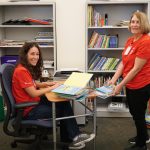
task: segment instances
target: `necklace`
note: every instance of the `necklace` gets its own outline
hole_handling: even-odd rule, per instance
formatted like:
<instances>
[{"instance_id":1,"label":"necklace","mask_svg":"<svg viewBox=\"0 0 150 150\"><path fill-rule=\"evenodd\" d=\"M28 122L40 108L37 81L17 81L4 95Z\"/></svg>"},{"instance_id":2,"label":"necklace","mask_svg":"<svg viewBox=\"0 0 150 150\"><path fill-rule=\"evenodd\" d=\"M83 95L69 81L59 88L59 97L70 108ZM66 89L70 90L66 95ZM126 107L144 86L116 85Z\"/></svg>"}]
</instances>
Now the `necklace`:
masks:
<instances>
[{"instance_id":1,"label":"necklace","mask_svg":"<svg viewBox=\"0 0 150 150\"><path fill-rule=\"evenodd\" d=\"M144 34L139 34L141 35L134 36L133 41L134 42L135 42L140 39L143 35Z\"/></svg>"}]
</instances>

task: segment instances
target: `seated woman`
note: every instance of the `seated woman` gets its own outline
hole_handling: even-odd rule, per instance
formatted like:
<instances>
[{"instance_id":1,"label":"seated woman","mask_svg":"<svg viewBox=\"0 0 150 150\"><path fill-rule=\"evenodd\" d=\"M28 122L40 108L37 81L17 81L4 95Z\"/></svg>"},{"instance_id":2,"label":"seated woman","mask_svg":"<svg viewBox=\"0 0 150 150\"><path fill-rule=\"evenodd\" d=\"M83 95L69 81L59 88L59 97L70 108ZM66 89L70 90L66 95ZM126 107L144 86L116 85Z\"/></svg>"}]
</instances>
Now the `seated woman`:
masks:
<instances>
[{"instance_id":1,"label":"seated woman","mask_svg":"<svg viewBox=\"0 0 150 150\"><path fill-rule=\"evenodd\" d=\"M31 102L39 102L38 105L37 105L33 107L29 107L24 110L24 119L47 119L51 117L52 115L52 103L46 99L44 95L45 93L50 91L54 89L59 86L59 83L55 82L39 82L37 81L41 76L42 69L43 65L43 61L41 51L37 43L31 42L24 44L20 51L20 57L19 62L16 66L13 74L12 85L12 91L16 101L16 103ZM60 132L61 140L64 142L72 142L69 147L71 149L80 149L84 147L85 146L85 142L89 142L96 136L93 134L88 135L90 134L81 133L78 126L75 118L71 118L69 119L61 120L60 123ZM66 102L60 102L56 104L56 116L59 117L73 116L73 111L71 105L69 101L64 101Z\"/></svg>"}]
</instances>

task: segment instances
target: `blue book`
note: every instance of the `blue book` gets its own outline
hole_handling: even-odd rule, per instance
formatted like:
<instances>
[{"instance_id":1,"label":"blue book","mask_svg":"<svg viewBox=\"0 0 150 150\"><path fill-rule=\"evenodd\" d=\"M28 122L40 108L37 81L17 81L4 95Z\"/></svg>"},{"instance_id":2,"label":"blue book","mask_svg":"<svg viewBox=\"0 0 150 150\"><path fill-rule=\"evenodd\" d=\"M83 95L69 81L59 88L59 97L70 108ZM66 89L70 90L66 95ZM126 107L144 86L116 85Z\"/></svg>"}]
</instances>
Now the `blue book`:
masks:
<instances>
[{"instance_id":1,"label":"blue book","mask_svg":"<svg viewBox=\"0 0 150 150\"><path fill-rule=\"evenodd\" d=\"M52 92L64 94L73 95L77 95L84 89L81 87L75 87L62 84L63 85L61 85L55 89L53 90L52 91Z\"/></svg>"},{"instance_id":2,"label":"blue book","mask_svg":"<svg viewBox=\"0 0 150 150\"><path fill-rule=\"evenodd\" d=\"M112 85L108 86L102 86L98 88L96 88L97 93L96 91L97 96L102 98L105 99L109 97L110 97L113 92L114 86Z\"/></svg>"},{"instance_id":3,"label":"blue book","mask_svg":"<svg viewBox=\"0 0 150 150\"><path fill-rule=\"evenodd\" d=\"M110 85L111 86L102 86L98 88L95 89L100 92L108 95L108 94L112 94L113 92L114 86Z\"/></svg>"}]
</instances>

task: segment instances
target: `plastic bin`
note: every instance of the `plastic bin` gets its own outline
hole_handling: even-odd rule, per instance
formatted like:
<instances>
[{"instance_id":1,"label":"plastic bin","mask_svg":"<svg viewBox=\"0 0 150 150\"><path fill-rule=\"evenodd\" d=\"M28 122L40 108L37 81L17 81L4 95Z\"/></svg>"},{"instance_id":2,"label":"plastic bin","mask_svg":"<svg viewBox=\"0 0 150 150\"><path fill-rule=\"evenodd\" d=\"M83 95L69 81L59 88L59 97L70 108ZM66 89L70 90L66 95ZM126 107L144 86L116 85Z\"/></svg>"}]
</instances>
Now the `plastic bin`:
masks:
<instances>
[{"instance_id":1,"label":"plastic bin","mask_svg":"<svg viewBox=\"0 0 150 150\"><path fill-rule=\"evenodd\" d=\"M5 55L1 57L1 64L7 63L16 64L19 58L19 56L17 55Z\"/></svg>"}]
</instances>

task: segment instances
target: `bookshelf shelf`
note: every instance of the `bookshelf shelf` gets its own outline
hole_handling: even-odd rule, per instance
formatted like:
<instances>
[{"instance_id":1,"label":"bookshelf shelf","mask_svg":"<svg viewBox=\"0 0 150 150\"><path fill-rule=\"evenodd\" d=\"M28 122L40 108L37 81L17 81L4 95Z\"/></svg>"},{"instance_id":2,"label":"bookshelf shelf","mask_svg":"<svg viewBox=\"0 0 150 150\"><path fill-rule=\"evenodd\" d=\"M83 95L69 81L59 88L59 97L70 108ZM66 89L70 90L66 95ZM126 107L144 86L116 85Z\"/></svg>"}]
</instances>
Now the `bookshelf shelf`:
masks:
<instances>
[{"instance_id":1,"label":"bookshelf shelf","mask_svg":"<svg viewBox=\"0 0 150 150\"><path fill-rule=\"evenodd\" d=\"M119 26L121 27L117 26L101 26L103 27L98 26L96 27L88 27L88 29L128 29L128 26Z\"/></svg>"},{"instance_id":2,"label":"bookshelf shelf","mask_svg":"<svg viewBox=\"0 0 150 150\"><path fill-rule=\"evenodd\" d=\"M125 48L121 47L123 48L119 47L121 48L88 48L88 51L93 50L91 51L95 50L108 51L121 51Z\"/></svg>"},{"instance_id":3,"label":"bookshelf shelf","mask_svg":"<svg viewBox=\"0 0 150 150\"><path fill-rule=\"evenodd\" d=\"M137 10L145 12L148 16L150 20L149 14L150 10L149 1L141 1L143 2L135 1L126 2L124 1L103 1L91 0L87 0L86 7L86 71L94 74L93 82L94 82L96 87L102 86L103 83L113 76L121 59L121 55L124 48L125 43L128 37L132 35L130 33L128 30L128 24L132 13ZM104 102L97 105L97 116L112 117L120 117L118 116L125 117L130 116L128 110L128 109L124 111L120 112L108 112L108 102ZM125 103L125 92L123 89L123 95L118 95L109 99L109 102L117 100L121 102Z\"/></svg>"},{"instance_id":4,"label":"bookshelf shelf","mask_svg":"<svg viewBox=\"0 0 150 150\"><path fill-rule=\"evenodd\" d=\"M88 70L88 72L93 73L115 73L115 70L102 70L96 71L92 70Z\"/></svg>"},{"instance_id":5,"label":"bookshelf shelf","mask_svg":"<svg viewBox=\"0 0 150 150\"><path fill-rule=\"evenodd\" d=\"M56 21L55 16L56 18L55 2L42 2L38 1L34 2L35 3L29 1L25 2L21 1L23 2L6 2L0 3L0 56L7 55L18 55L18 51L25 41L31 41L38 42L41 49L42 50L43 60L45 60L48 62L53 61L54 65L50 67L44 69L48 69L48 70L52 77L56 69Z\"/></svg>"},{"instance_id":6,"label":"bookshelf shelf","mask_svg":"<svg viewBox=\"0 0 150 150\"><path fill-rule=\"evenodd\" d=\"M53 28L53 25L0 25L0 28L19 28L17 27L22 28Z\"/></svg>"},{"instance_id":7,"label":"bookshelf shelf","mask_svg":"<svg viewBox=\"0 0 150 150\"><path fill-rule=\"evenodd\" d=\"M0 48L19 48L23 46L21 45L14 45L10 46L0 46ZM50 46L40 46L40 48L54 48L54 46L52 45L48 45Z\"/></svg>"}]
</instances>

